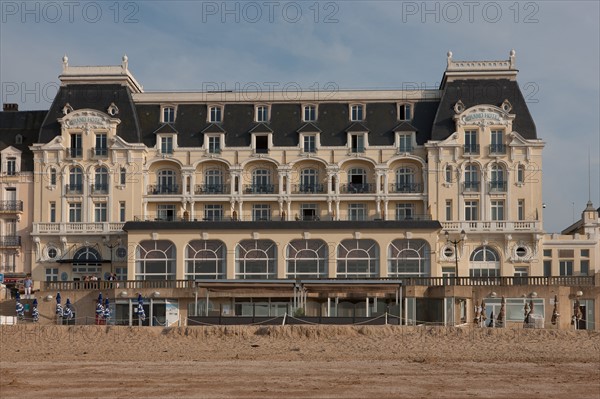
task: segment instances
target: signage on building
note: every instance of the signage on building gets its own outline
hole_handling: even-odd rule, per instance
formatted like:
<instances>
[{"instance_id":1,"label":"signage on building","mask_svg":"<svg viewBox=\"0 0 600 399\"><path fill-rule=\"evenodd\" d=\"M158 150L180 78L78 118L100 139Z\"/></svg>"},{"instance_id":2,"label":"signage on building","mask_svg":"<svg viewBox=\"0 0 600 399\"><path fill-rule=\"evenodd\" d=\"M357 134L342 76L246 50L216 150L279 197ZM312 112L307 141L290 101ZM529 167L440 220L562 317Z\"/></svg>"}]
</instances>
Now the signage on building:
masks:
<instances>
[{"instance_id":1,"label":"signage on building","mask_svg":"<svg viewBox=\"0 0 600 399\"><path fill-rule=\"evenodd\" d=\"M463 121L468 122L473 120L486 119L490 119L499 121L500 120L500 116L498 114L490 112L477 112L465 116Z\"/></svg>"}]
</instances>

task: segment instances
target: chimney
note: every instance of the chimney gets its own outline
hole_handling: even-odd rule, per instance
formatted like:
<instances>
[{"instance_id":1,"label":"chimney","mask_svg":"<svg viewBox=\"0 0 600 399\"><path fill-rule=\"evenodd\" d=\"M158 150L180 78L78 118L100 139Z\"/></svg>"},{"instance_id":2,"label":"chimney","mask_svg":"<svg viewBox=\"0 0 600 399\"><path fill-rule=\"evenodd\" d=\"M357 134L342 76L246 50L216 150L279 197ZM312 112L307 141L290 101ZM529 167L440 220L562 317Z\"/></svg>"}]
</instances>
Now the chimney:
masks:
<instances>
[{"instance_id":1,"label":"chimney","mask_svg":"<svg viewBox=\"0 0 600 399\"><path fill-rule=\"evenodd\" d=\"M18 104L16 103L3 103L3 111L6 112L17 112L18 110Z\"/></svg>"}]
</instances>

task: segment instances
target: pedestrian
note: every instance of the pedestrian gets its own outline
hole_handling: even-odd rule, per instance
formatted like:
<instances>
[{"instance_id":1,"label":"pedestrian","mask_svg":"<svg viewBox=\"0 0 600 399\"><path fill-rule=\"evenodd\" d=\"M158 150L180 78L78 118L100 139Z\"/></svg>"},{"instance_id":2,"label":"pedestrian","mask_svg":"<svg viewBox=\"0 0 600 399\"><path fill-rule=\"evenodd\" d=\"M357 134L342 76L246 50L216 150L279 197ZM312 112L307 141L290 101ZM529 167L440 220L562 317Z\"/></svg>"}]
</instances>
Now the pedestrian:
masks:
<instances>
[{"instance_id":1,"label":"pedestrian","mask_svg":"<svg viewBox=\"0 0 600 399\"><path fill-rule=\"evenodd\" d=\"M28 274L24 282L25 296L28 298L26 299L30 299L32 290L33 282L30 276Z\"/></svg>"}]
</instances>

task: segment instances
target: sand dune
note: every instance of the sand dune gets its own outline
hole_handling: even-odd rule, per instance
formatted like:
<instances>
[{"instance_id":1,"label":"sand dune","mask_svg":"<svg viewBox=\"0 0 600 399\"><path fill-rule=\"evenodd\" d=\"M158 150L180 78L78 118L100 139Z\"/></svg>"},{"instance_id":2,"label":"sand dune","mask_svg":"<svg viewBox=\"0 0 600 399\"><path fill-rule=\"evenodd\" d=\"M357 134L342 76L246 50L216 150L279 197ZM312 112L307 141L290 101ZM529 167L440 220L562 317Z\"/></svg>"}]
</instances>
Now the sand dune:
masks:
<instances>
[{"instance_id":1,"label":"sand dune","mask_svg":"<svg viewBox=\"0 0 600 399\"><path fill-rule=\"evenodd\" d=\"M448 398L483 397L600 398L600 333L585 331L477 329L469 328L370 326L239 326L163 328L96 326L25 326L0 326L2 353L0 364L0 398L53 397L109 397L278 398L282 397L373 398L411 397Z\"/></svg>"}]
</instances>

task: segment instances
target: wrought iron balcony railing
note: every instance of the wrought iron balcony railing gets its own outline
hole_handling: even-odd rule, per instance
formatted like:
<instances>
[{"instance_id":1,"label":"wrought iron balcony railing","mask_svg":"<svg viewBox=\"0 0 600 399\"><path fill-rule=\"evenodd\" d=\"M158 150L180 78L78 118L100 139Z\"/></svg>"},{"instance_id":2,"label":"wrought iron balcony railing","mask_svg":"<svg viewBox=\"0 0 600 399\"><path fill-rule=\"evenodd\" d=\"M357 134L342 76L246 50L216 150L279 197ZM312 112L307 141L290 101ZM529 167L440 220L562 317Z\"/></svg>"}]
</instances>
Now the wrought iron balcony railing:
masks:
<instances>
[{"instance_id":1,"label":"wrought iron balcony railing","mask_svg":"<svg viewBox=\"0 0 600 399\"><path fill-rule=\"evenodd\" d=\"M91 185L91 190L92 194L107 194L109 190L109 185L106 183L95 183Z\"/></svg>"},{"instance_id":2,"label":"wrought iron balcony railing","mask_svg":"<svg viewBox=\"0 0 600 399\"><path fill-rule=\"evenodd\" d=\"M222 184L199 184L195 186L194 192L196 195L207 194L229 194L230 190L230 185Z\"/></svg>"},{"instance_id":3,"label":"wrought iron balcony railing","mask_svg":"<svg viewBox=\"0 0 600 399\"><path fill-rule=\"evenodd\" d=\"M467 181L463 183L463 191L466 192L476 192L480 190L480 182L478 181Z\"/></svg>"},{"instance_id":4,"label":"wrought iron balcony railing","mask_svg":"<svg viewBox=\"0 0 600 399\"><path fill-rule=\"evenodd\" d=\"M276 192L276 186L272 184L247 184L249 185L244 185L244 192L247 194L271 194Z\"/></svg>"},{"instance_id":5,"label":"wrought iron balcony railing","mask_svg":"<svg viewBox=\"0 0 600 399\"><path fill-rule=\"evenodd\" d=\"M507 182L505 181L493 181L489 182L489 191L492 192L506 192L507 190Z\"/></svg>"},{"instance_id":6,"label":"wrought iron balcony railing","mask_svg":"<svg viewBox=\"0 0 600 399\"><path fill-rule=\"evenodd\" d=\"M468 144L463 146L463 150L464 154L475 155L476 155L480 153L480 146L477 144Z\"/></svg>"},{"instance_id":7,"label":"wrought iron balcony railing","mask_svg":"<svg viewBox=\"0 0 600 399\"><path fill-rule=\"evenodd\" d=\"M23 201L19 200L3 200L5 201L0 201L0 212L22 212L23 210Z\"/></svg>"},{"instance_id":8,"label":"wrought iron balcony railing","mask_svg":"<svg viewBox=\"0 0 600 399\"><path fill-rule=\"evenodd\" d=\"M375 193L376 185L369 183L349 183L340 185L340 189L341 193L357 194L360 193Z\"/></svg>"},{"instance_id":9,"label":"wrought iron balcony railing","mask_svg":"<svg viewBox=\"0 0 600 399\"><path fill-rule=\"evenodd\" d=\"M83 184L69 184L65 185L65 190L66 194L83 194Z\"/></svg>"},{"instance_id":10,"label":"wrought iron balcony railing","mask_svg":"<svg viewBox=\"0 0 600 399\"><path fill-rule=\"evenodd\" d=\"M390 184L390 192L393 193L418 193L422 192L422 184L420 183L394 183Z\"/></svg>"},{"instance_id":11,"label":"wrought iron balcony railing","mask_svg":"<svg viewBox=\"0 0 600 399\"><path fill-rule=\"evenodd\" d=\"M0 247L20 247L21 245L21 237L19 236L0 236Z\"/></svg>"},{"instance_id":12,"label":"wrought iron balcony railing","mask_svg":"<svg viewBox=\"0 0 600 399\"><path fill-rule=\"evenodd\" d=\"M68 148L67 151L67 158L71 158L72 159L77 158L81 158L83 154L83 149L81 148L75 147L73 148Z\"/></svg>"},{"instance_id":13,"label":"wrought iron balcony railing","mask_svg":"<svg viewBox=\"0 0 600 399\"><path fill-rule=\"evenodd\" d=\"M506 146L503 144L491 144L489 147L489 153L492 154L505 154L506 152Z\"/></svg>"},{"instance_id":14,"label":"wrought iron balcony railing","mask_svg":"<svg viewBox=\"0 0 600 399\"><path fill-rule=\"evenodd\" d=\"M103 158L108 156L108 148L104 147L95 147L91 149L91 153L93 158Z\"/></svg>"},{"instance_id":15,"label":"wrought iron balcony railing","mask_svg":"<svg viewBox=\"0 0 600 399\"><path fill-rule=\"evenodd\" d=\"M296 194L299 193L323 193L324 191L324 185L322 184L296 184L292 186L292 192Z\"/></svg>"},{"instance_id":16,"label":"wrought iron balcony railing","mask_svg":"<svg viewBox=\"0 0 600 399\"><path fill-rule=\"evenodd\" d=\"M170 185L162 185L158 184L160 185L149 185L148 188L148 194L151 195L175 194L180 194L181 192L181 188L180 186L176 184Z\"/></svg>"}]
</instances>

